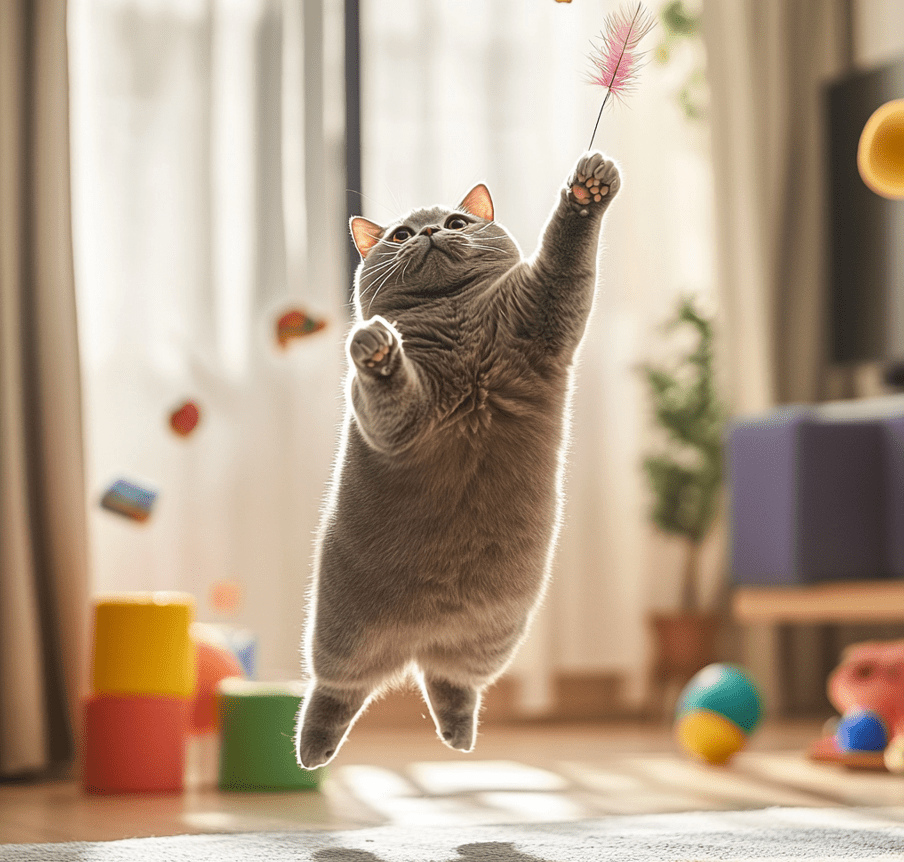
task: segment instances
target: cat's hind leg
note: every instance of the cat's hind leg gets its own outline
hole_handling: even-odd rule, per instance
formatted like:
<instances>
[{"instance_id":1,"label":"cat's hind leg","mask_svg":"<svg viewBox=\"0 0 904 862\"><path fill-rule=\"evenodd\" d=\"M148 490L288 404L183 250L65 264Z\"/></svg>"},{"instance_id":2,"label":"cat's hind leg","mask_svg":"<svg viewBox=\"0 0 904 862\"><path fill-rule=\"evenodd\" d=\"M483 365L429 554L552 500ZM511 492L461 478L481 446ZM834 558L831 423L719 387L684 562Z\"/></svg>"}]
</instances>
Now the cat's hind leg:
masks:
<instances>
[{"instance_id":1,"label":"cat's hind leg","mask_svg":"<svg viewBox=\"0 0 904 862\"><path fill-rule=\"evenodd\" d=\"M338 687L315 681L310 684L303 699L297 722L295 739L297 759L300 766L310 769L323 765L333 758L342 744L357 716L364 711L372 693L370 687Z\"/></svg>"},{"instance_id":2,"label":"cat's hind leg","mask_svg":"<svg viewBox=\"0 0 904 862\"><path fill-rule=\"evenodd\" d=\"M483 686L478 687L455 683L429 672L424 672L422 679L423 693L437 729L438 734L444 743L451 748L463 751L472 751L476 740L477 718L479 711Z\"/></svg>"},{"instance_id":3,"label":"cat's hind leg","mask_svg":"<svg viewBox=\"0 0 904 862\"><path fill-rule=\"evenodd\" d=\"M478 638L454 639L452 643L440 644L435 643L418 651L416 660L422 691L433 718L440 739L451 748L463 751L472 751L475 745L479 713L483 692L506 668L523 637L526 620L514 626L497 628L493 631L483 630Z\"/></svg>"},{"instance_id":4,"label":"cat's hind leg","mask_svg":"<svg viewBox=\"0 0 904 862\"><path fill-rule=\"evenodd\" d=\"M374 697L390 683L402 675L411 658L405 650L354 618L344 618L338 613L328 613L331 607L324 603L318 610L319 615L306 644L306 660L310 681L301 705L296 725L295 739L297 760L301 766L310 769L323 765L333 758L347 737L351 728Z\"/></svg>"}]
</instances>

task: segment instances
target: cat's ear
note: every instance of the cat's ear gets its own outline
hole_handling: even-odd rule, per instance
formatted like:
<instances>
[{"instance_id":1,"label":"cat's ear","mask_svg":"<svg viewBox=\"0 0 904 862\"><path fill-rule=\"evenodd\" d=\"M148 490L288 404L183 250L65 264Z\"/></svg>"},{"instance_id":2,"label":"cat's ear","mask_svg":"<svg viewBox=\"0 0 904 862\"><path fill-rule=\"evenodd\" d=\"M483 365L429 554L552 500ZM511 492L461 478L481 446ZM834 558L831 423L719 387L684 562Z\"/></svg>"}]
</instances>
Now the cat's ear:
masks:
<instances>
[{"instance_id":1,"label":"cat's ear","mask_svg":"<svg viewBox=\"0 0 904 862\"><path fill-rule=\"evenodd\" d=\"M479 184L472 189L465 197L459 206L459 208L473 215L488 221L493 221L494 217L494 209L492 200L488 188L483 184Z\"/></svg>"},{"instance_id":2,"label":"cat's ear","mask_svg":"<svg viewBox=\"0 0 904 862\"><path fill-rule=\"evenodd\" d=\"M350 221L350 227L353 239L357 249L363 259L372 247L378 243L384 231L384 228L362 217L353 217Z\"/></svg>"}]
</instances>

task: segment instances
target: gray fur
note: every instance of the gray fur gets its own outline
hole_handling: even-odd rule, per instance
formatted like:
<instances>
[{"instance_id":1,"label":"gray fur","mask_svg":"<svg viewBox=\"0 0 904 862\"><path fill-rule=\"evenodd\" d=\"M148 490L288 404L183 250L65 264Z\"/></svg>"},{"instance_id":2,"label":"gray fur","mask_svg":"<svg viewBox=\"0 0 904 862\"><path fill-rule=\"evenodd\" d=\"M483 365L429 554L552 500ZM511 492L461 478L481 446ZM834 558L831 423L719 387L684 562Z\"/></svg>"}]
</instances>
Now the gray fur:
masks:
<instances>
[{"instance_id":1,"label":"gray fur","mask_svg":"<svg viewBox=\"0 0 904 862\"><path fill-rule=\"evenodd\" d=\"M384 231L360 263L356 279L356 322L348 338L347 410L333 479L316 546L313 584L303 649L310 682L298 719L296 743L299 764L309 769L329 762L370 700L388 685L410 673L418 681L441 739L454 749L472 750L482 691L504 671L525 635L547 583L562 507L563 450L573 361L592 306L601 219L620 184L617 168L597 152L580 158L545 226L538 252L526 261L507 232L493 221L446 208L418 209ZM470 222L463 230L444 226L456 211ZM398 244L390 238L401 225L410 229L411 238ZM597 201L586 189L598 185Z\"/></svg>"}]
</instances>

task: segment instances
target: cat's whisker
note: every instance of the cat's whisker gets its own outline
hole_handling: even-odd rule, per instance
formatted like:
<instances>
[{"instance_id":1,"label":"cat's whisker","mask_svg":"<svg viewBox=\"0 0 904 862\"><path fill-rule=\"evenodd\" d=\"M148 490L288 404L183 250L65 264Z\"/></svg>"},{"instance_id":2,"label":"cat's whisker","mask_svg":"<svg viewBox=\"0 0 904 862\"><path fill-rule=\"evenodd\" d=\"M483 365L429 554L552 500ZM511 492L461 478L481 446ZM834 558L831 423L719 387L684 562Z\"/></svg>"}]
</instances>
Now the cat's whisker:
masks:
<instances>
[{"instance_id":1,"label":"cat's whisker","mask_svg":"<svg viewBox=\"0 0 904 862\"><path fill-rule=\"evenodd\" d=\"M402 265L398 258L394 261L395 266L390 268L383 276L379 284L370 299L368 305L368 313L372 306L373 302L381 289L398 269Z\"/></svg>"},{"instance_id":2,"label":"cat's whisker","mask_svg":"<svg viewBox=\"0 0 904 862\"><path fill-rule=\"evenodd\" d=\"M391 261L385 261L370 268L369 269L367 274L368 282L371 283L381 276L397 262L395 255Z\"/></svg>"},{"instance_id":3,"label":"cat's whisker","mask_svg":"<svg viewBox=\"0 0 904 862\"><path fill-rule=\"evenodd\" d=\"M392 250L381 251L375 252L375 257L384 258L388 258L390 261L396 258L398 254L398 249L390 249ZM382 260L380 264L375 264L378 266L387 262L386 260Z\"/></svg>"},{"instance_id":4,"label":"cat's whisker","mask_svg":"<svg viewBox=\"0 0 904 862\"><path fill-rule=\"evenodd\" d=\"M383 273L388 268L389 268L396 263L395 257L391 260L382 262L369 268L368 273L368 279L372 281L376 277Z\"/></svg>"},{"instance_id":5,"label":"cat's whisker","mask_svg":"<svg viewBox=\"0 0 904 862\"><path fill-rule=\"evenodd\" d=\"M398 211L396 215L396 219L400 218L403 211L400 200L395 192L392 187L386 184L387 191L388 191L398 209Z\"/></svg>"},{"instance_id":6,"label":"cat's whisker","mask_svg":"<svg viewBox=\"0 0 904 862\"><path fill-rule=\"evenodd\" d=\"M471 248L481 249L479 250L494 252L498 255L504 255L507 251L501 247L480 245L478 244L472 244Z\"/></svg>"},{"instance_id":7,"label":"cat's whisker","mask_svg":"<svg viewBox=\"0 0 904 862\"><path fill-rule=\"evenodd\" d=\"M366 294L369 290L373 289L375 294L386 280L391 276L394 270L398 265L398 261L394 261L391 267L385 271L378 274L372 278L370 283L364 292Z\"/></svg>"}]
</instances>

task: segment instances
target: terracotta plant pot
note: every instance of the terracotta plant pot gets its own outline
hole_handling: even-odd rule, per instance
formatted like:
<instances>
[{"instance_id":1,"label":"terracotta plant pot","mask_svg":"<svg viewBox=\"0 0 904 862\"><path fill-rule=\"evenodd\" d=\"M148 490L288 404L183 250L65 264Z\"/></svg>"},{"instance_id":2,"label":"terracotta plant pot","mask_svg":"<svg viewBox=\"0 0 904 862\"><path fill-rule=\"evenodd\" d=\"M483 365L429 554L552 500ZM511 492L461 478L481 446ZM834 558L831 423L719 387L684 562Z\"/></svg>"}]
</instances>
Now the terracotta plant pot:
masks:
<instances>
[{"instance_id":1,"label":"terracotta plant pot","mask_svg":"<svg viewBox=\"0 0 904 862\"><path fill-rule=\"evenodd\" d=\"M676 612L670 613L652 614L649 619L652 642L650 678L650 712L661 714L665 706L665 699L669 689L683 687L692 676L704 667L718 660L717 640L720 628L719 616L715 613Z\"/></svg>"}]
</instances>

